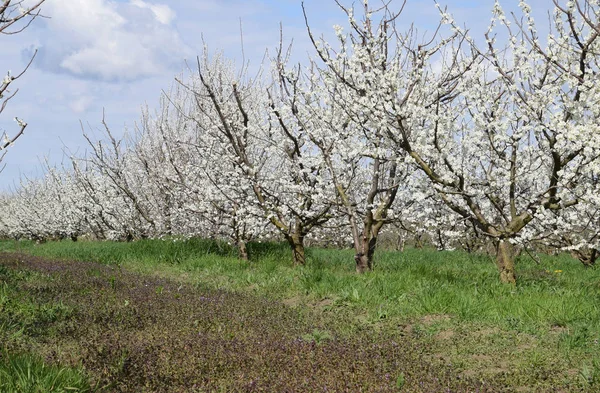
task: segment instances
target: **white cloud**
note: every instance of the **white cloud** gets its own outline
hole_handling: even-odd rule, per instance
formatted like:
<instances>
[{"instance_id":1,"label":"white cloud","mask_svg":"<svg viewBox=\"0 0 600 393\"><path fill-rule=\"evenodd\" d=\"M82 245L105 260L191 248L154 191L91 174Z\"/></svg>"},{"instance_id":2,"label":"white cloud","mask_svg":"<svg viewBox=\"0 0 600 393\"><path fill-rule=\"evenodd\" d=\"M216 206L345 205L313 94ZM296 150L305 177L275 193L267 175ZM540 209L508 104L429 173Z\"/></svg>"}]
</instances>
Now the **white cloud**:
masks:
<instances>
[{"instance_id":1,"label":"white cloud","mask_svg":"<svg viewBox=\"0 0 600 393\"><path fill-rule=\"evenodd\" d=\"M131 0L125 3L111 0L52 0L43 10L52 18L47 20L47 32L40 41L40 58L36 61L36 65L48 71L59 73L67 73L83 79L97 79L107 81L128 81L172 72L180 66L183 58L190 54L190 50L183 42L177 31L170 25L176 14L169 6L162 4L153 4L140 0Z\"/></svg>"},{"instance_id":2,"label":"white cloud","mask_svg":"<svg viewBox=\"0 0 600 393\"><path fill-rule=\"evenodd\" d=\"M150 9L154 14L156 19L163 24L170 24L175 18L175 13L168 5L156 4L151 4L141 0L131 0L131 3L137 7Z\"/></svg>"},{"instance_id":3,"label":"white cloud","mask_svg":"<svg viewBox=\"0 0 600 393\"><path fill-rule=\"evenodd\" d=\"M86 112L91 106L94 102L94 98L90 96L80 96L75 99L69 103L69 107L74 113L79 114Z\"/></svg>"}]
</instances>

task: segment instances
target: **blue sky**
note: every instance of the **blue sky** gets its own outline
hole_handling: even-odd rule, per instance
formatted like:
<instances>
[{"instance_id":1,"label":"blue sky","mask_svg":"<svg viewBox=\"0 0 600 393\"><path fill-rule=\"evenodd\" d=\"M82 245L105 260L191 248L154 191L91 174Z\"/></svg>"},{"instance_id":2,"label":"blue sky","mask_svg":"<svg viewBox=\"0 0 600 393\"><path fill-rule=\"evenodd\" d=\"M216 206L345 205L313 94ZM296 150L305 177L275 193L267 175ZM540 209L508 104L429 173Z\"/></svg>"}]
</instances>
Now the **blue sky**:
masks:
<instances>
[{"instance_id":1,"label":"blue sky","mask_svg":"<svg viewBox=\"0 0 600 393\"><path fill-rule=\"evenodd\" d=\"M104 110L108 124L117 134L127 126L131 127L139 117L140 107L146 103L152 108L156 107L162 89L168 89L177 74L185 68L184 59L192 59L203 50L203 39L211 50L222 50L230 57L241 60L240 17L243 25L245 57L254 65L259 64L266 49L276 48L279 38L279 24L283 22L285 39L294 41L294 57L300 61L311 49L304 24L300 0L46 0L41 12L50 18L36 20L32 26L21 34L1 37L0 76L10 70L15 73L24 67L34 49L39 49L33 66L13 87L19 87L19 93L10 103L0 119L0 129L12 134L18 129L13 119L16 115L29 123L25 134L8 153L5 159L6 168L0 175L0 189L8 189L16 183L21 175L36 177L40 174L40 161L47 157L51 163L61 163L65 147L75 154L83 154L86 149L80 122L87 128L98 128ZM493 0L440 0L461 24L467 24L475 35L482 33L490 18ZM331 37L333 24L344 25L345 18L333 0L305 0L313 32ZM421 30L431 29L438 19L433 0L409 0L401 21L407 25L413 22ZM545 12L551 0L534 0L529 3L539 12ZM519 0L504 0L503 4L514 8ZM400 0L392 0L392 8L401 4ZM350 0L341 0L346 5L352 4Z\"/></svg>"}]
</instances>

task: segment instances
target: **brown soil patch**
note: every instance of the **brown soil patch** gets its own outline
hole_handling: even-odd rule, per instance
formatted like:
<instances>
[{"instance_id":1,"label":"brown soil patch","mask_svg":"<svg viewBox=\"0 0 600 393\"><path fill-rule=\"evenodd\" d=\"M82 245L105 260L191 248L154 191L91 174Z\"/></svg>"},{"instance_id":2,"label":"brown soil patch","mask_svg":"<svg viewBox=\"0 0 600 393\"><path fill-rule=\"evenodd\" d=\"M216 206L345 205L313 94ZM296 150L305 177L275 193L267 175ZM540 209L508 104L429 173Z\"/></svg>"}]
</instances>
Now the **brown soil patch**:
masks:
<instances>
[{"instance_id":1,"label":"brown soil patch","mask_svg":"<svg viewBox=\"0 0 600 393\"><path fill-rule=\"evenodd\" d=\"M312 306L316 308L324 308L332 306L334 304L334 300L327 298L325 298L318 302L313 304Z\"/></svg>"},{"instance_id":2,"label":"brown soil patch","mask_svg":"<svg viewBox=\"0 0 600 393\"><path fill-rule=\"evenodd\" d=\"M490 368L486 368L482 369L482 373L486 375L490 375L505 374L509 373L511 371L507 368L499 367L492 367Z\"/></svg>"},{"instance_id":3,"label":"brown soil patch","mask_svg":"<svg viewBox=\"0 0 600 393\"><path fill-rule=\"evenodd\" d=\"M481 363L488 363L494 360L493 359L491 356L483 354L476 354L471 356L472 359L477 361Z\"/></svg>"},{"instance_id":4,"label":"brown soil patch","mask_svg":"<svg viewBox=\"0 0 600 393\"><path fill-rule=\"evenodd\" d=\"M568 328L567 327L554 325L550 329L550 333L555 334L559 334L563 333L568 332Z\"/></svg>"},{"instance_id":5,"label":"brown soil patch","mask_svg":"<svg viewBox=\"0 0 600 393\"><path fill-rule=\"evenodd\" d=\"M445 330L441 331L435 335L435 338L441 340L448 340L454 337L455 336L455 332L453 330L449 329L447 330Z\"/></svg>"},{"instance_id":6,"label":"brown soil patch","mask_svg":"<svg viewBox=\"0 0 600 393\"><path fill-rule=\"evenodd\" d=\"M536 348L537 346L536 344L528 342L529 343L521 343L517 345L516 350L517 353L522 352L528 351Z\"/></svg>"},{"instance_id":7,"label":"brown soil patch","mask_svg":"<svg viewBox=\"0 0 600 393\"><path fill-rule=\"evenodd\" d=\"M402 335L409 335L413 333L414 328L412 324L408 324L404 325L399 325L398 327Z\"/></svg>"},{"instance_id":8,"label":"brown soil patch","mask_svg":"<svg viewBox=\"0 0 600 393\"><path fill-rule=\"evenodd\" d=\"M451 316L446 314L430 314L432 315L427 315L421 318L420 320L424 325L429 326L436 323L440 322L449 321L451 318Z\"/></svg>"},{"instance_id":9,"label":"brown soil patch","mask_svg":"<svg viewBox=\"0 0 600 393\"><path fill-rule=\"evenodd\" d=\"M294 296L294 297L286 299L283 300L282 303L287 306L293 308L297 307L302 304L302 297L298 296Z\"/></svg>"},{"instance_id":10,"label":"brown soil patch","mask_svg":"<svg viewBox=\"0 0 600 393\"><path fill-rule=\"evenodd\" d=\"M495 327L493 328L486 328L475 331L474 330L471 334L474 336L479 337L486 337L494 335L500 333L500 329Z\"/></svg>"}]
</instances>

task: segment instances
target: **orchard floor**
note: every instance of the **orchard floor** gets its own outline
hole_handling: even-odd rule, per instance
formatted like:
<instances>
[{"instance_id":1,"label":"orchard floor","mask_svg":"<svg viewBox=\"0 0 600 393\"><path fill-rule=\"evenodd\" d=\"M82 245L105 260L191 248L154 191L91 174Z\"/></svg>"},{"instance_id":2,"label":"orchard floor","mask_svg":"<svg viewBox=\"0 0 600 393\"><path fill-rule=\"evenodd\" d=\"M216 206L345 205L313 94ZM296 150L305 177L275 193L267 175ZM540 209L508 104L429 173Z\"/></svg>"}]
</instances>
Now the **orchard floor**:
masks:
<instances>
[{"instance_id":1,"label":"orchard floor","mask_svg":"<svg viewBox=\"0 0 600 393\"><path fill-rule=\"evenodd\" d=\"M432 365L425 360L427 348L404 337L394 340L368 331L356 330L353 336L339 335L334 324L307 309L295 308L267 299L190 286L173 281L141 275L93 263L56 261L19 254L0 254L0 282L17 289L13 294L29 305L30 311L5 313L0 324L4 353L33 352L49 363L82 368L99 391L122 392L394 392L401 390L431 392L454 391L500 391L471 380L460 378L451 370Z\"/></svg>"},{"instance_id":2,"label":"orchard floor","mask_svg":"<svg viewBox=\"0 0 600 393\"><path fill-rule=\"evenodd\" d=\"M423 316L410 323L377 326L363 321L353 312L328 312L331 301L308 304L300 296L284 299L254 294L250 291L228 291L175 275L143 273L116 265L48 259L15 252L0 254L0 359L23 353L33 354L46 364L80 370L88 378L91 389L53 391L146 392L550 392L595 391L592 385L571 384L547 367L538 367L539 374L524 378L500 352L497 358L484 353L468 354L476 367L455 367L453 354L462 350L461 341L467 335L450 322L454 316L437 313ZM490 328L468 333L468 339L501 341L506 338L502 329ZM524 353L532 349L524 342L513 342L513 350ZM579 370L573 370L572 381L577 381ZM0 367L0 392L3 385Z\"/></svg>"}]
</instances>

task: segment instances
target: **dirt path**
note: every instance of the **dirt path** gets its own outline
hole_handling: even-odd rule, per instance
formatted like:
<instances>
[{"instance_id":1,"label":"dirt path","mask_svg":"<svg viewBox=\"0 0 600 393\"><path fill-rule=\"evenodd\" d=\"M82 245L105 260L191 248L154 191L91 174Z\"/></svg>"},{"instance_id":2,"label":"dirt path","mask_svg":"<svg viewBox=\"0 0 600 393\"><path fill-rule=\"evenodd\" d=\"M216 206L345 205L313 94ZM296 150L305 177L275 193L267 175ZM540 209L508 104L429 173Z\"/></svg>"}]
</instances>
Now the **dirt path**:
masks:
<instances>
[{"instance_id":1,"label":"dirt path","mask_svg":"<svg viewBox=\"0 0 600 393\"><path fill-rule=\"evenodd\" d=\"M41 273L16 283L19 290L40 304L60 304L72 311L30 331L25 329L25 338L7 345L10 350L33 350L48 361L83 366L95 382L110 392L465 392L501 391L457 378L451 371L434 367L421 359L427 348L404 340L397 342L364 329L356 328L353 335L341 332L339 321L328 321L325 316L266 299L185 285L177 282L134 274L114 267L82 262L60 262L16 254L0 254L0 265L6 268Z\"/></svg>"}]
</instances>

